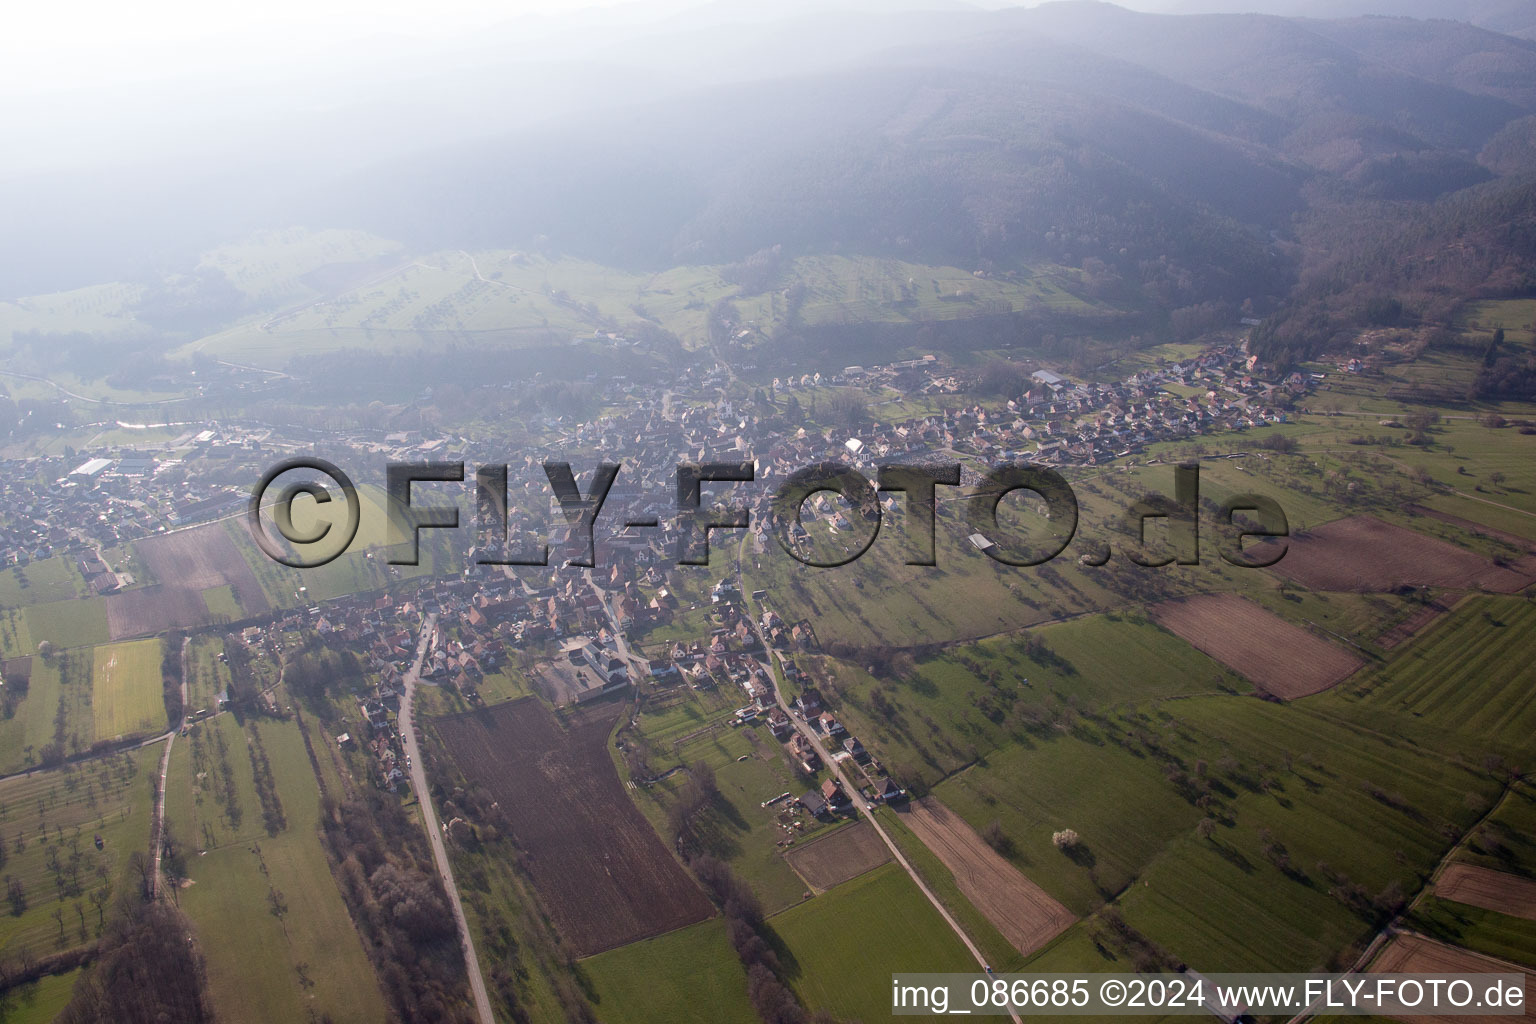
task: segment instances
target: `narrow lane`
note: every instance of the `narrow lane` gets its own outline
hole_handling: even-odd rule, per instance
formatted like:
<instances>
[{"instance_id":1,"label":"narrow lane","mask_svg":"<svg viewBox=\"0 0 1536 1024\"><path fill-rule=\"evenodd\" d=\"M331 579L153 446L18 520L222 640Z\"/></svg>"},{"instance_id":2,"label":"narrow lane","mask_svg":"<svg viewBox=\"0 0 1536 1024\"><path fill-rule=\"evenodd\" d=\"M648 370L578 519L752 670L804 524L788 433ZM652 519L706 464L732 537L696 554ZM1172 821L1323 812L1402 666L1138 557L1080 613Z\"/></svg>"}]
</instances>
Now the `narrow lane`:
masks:
<instances>
[{"instance_id":1,"label":"narrow lane","mask_svg":"<svg viewBox=\"0 0 1536 1024\"><path fill-rule=\"evenodd\" d=\"M412 704L421 669L436 631L437 615L432 613L425 620L414 663L404 677L404 687L399 716L399 726L409 766L409 777L420 808L439 876L444 886L459 933L471 989L480 1024L495 1024L487 991L452 870L441 829L432 803L414 726Z\"/></svg>"},{"instance_id":2,"label":"narrow lane","mask_svg":"<svg viewBox=\"0 0 1536 1024\"><path fill-rule=\"evenodd\" d=\"M776 703L799 733L808 740L851 802L856 812L863 812L863 816L887 847L893 858L903 869L969 951L981 968L989 973L991 969L985 957L966 932L926 883L885 830L873 811L873 804L864 804L859 789L851 785L840 764L832 758L815 731L790 708L778 684L773 664L776 653L763 633L757 616L748 608L748 620L762 647L766 668ZM745 606L746 592L739 547L736 565L737 586ZM1020 1016L1010 1008L1008 1014L1016 1024L1023 1024Z\"/></svg>"}]
</instances>

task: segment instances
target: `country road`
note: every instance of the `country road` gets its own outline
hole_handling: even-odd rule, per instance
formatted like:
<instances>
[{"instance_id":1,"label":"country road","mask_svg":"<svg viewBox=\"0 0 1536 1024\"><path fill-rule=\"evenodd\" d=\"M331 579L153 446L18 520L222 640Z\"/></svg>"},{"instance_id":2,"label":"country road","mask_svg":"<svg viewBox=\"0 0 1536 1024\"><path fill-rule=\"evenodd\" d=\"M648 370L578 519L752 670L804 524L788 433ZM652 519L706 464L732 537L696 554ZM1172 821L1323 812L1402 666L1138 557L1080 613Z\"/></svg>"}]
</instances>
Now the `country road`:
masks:
<instances>
[{"instance_id":1,"label":"country road","mask_svg":"<svg viewBox=\"0 0 1536 1024\"><path fill-rule=\"evenodd\" d=\"M433 613L425 619L414 663L404 677L404 690L399 711L399 729L404 744L412 787L417 798L439 876L444 886L459 933L471 989L480 1024L495 1024L487 991L452 870L442 833L433 807L413 721L413 699L421 670L436 630L437 616Z\"/></svg>"},{"instance_id":2,"label":"country road","mask_svg":"<svg viewBox=\"0 0 1536 1024\"><path fill-rule=\"evenodd\" d=\"M887 833L873 811L873 806L863 804L859 789L851 784L839 763L832 758L815 731L792 711L778 685L773 663L775 652L763 634L757 617L749 614L747 618L762 647L769 678L777 704L800 734L809 740L824 764L837 781L856 809L864 812L863 817L885 844L896 863L900 865L969 951L983 970L990 972L991 968L983 954L963 928L930 888ZM744 598L746 592L741 560L741 548L738 547L736 566L737 586ZM1022 1024L1020 1016L1010 1008L1008 1014L1016 1024Z\"/></svg>"}]
</instances>

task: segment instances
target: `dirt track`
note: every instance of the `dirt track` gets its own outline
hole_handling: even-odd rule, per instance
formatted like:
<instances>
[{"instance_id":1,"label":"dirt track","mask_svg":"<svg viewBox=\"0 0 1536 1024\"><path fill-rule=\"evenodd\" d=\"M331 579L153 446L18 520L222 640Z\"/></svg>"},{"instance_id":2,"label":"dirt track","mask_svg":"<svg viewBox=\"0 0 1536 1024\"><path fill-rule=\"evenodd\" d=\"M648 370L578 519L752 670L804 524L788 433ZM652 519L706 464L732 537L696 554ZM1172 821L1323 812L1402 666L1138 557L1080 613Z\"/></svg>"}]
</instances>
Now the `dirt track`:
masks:
<instances>
[{"instance_id":1,"label":"dirt track","mask_svg":"<svg viewBox=\"0 0 1536 1024\"><path fill-rule=\"evenodd\" d=\"M990 847L965 821L930 796L898 808L902 820L954 875L958 888L1017 949L1026 954L1037 950L1076 921L1075 916Z\"/></svg>"},{"instance_id":2,"label":"dirt track","mask_svg":"<svg viewBox=\"0 0 1536 1024\"><path fill-rule=\"evenodd\" d=\"M1452 864L1445 869L1435 885L1435 894L1440 898L1531 920L1536 920L1536 880L1496 870L1468 864Z\"/></svg>"},{"instance_id":3,"label":"dirt track","mask_svg":"<svg viewBox=\"0 0 1536 1024\"><path fill-rule=\"evenodd\" d=\"M1235 670L1266 691L1288 700L1310 695L1332 687L1359 668L1364 662L1351 652L1285 620L1240 596L1220 593L1162 602L1151 609L1155 620L1198 649Z\"/></svg>"}]
</instances>

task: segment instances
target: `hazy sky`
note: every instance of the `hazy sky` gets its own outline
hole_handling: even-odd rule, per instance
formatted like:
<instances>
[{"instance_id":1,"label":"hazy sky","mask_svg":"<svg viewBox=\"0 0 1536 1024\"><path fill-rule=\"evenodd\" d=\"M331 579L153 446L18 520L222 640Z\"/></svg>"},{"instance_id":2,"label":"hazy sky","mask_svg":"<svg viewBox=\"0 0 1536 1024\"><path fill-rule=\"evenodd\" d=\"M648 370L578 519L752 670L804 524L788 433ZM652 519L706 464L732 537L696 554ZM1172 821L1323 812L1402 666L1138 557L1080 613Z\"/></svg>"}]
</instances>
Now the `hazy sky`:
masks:
<instances>
[{"instance_id":1,"label":"hazy sky","mask_svg":"<svg viewBox=\"0 0 1536 1024\"><path fill-rule=\"evenodd\" d=\"M183 72L277 63L321 51L393 36L404 43L459 36L484 26L531 14L563 14L613 5L620 0L261 0L239 3L228 0L62 0L58 2L15 4L9 8L5 33L0 33L0 88L13 93L20 88L57 89L160 77Z\"/></svg>"}]
</instances>

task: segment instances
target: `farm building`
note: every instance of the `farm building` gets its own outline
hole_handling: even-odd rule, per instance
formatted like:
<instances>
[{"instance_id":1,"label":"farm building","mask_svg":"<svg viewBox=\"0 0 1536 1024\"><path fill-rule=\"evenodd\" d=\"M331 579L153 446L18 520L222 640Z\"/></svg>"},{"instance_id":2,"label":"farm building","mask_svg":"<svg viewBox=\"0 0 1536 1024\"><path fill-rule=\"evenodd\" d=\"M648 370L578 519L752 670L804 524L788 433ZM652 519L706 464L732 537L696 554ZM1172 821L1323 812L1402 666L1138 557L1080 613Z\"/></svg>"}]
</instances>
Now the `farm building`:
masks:
<instances>
[{"instance_id":1,"label":"farm building","mask_svg":"<svg viewBox=\"0 0 1536 1024\"><path fill-rule=\"evenodd\" d=\"M826 800L817 792L813 790L807 792L798 799L797 803L813 816L819 817L827 814L828 808Z\"/></svg>"},{"instance_id":2,"label":"farm building","mask_svg":"<svg viewBox=\"0 0 1536 1024\"><path fill-rule=\"evenodd\" d=\"M93 458L83 463L68 474L69 478L79 480L91 480L96 478L108 468L111 464L110 460L102 458Z\"/></svg>"}]
</instances>

